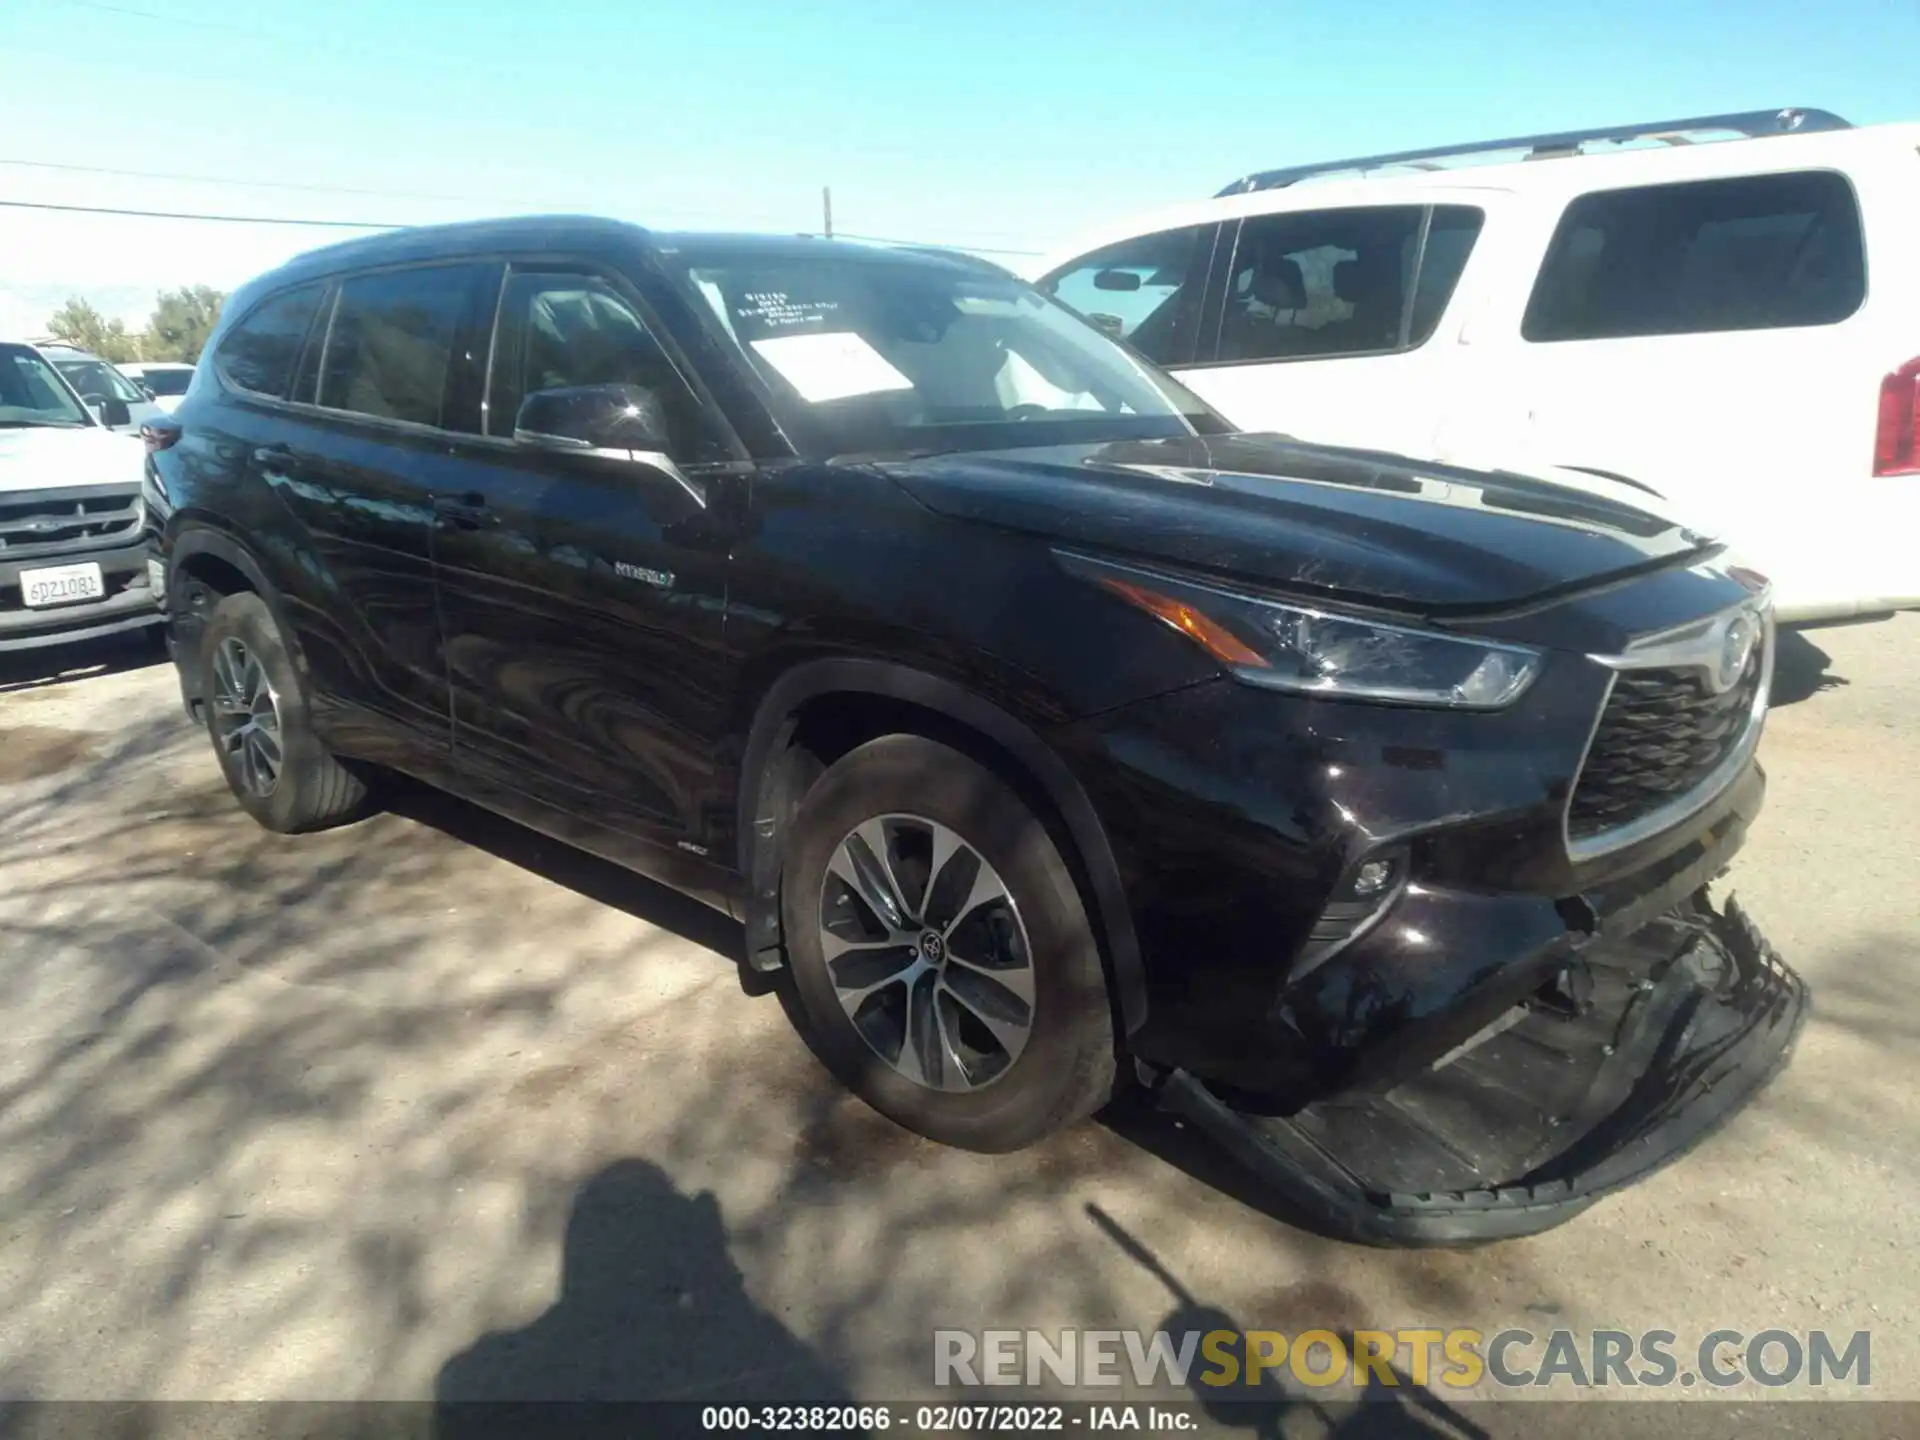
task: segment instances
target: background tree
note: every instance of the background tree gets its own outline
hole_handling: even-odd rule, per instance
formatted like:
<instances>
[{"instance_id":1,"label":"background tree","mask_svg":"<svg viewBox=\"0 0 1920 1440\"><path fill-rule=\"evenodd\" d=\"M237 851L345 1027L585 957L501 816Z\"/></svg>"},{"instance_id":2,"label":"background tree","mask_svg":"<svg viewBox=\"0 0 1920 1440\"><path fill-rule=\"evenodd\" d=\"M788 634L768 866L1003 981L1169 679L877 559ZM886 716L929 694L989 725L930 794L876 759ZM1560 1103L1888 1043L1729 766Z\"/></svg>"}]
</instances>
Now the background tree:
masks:
<instances>
[{"instance_id":1,"label":"background tree","mask_svg":"<svg viewBox=\"0 0 1920 1440\"><path fill-rule=\"evenodd\" d=\"M160 293L140 346L145 359L195 363L218 320L226 297L224 293L203 284Z\"/></svg>"},{"instance_id":2,"label":"background tree","mask_svg":"<svg viewBox=\"0 0 1920 1440\"><path fill-rule=\"evenodd\" d=\"M49 334L114 363L139 358L139 345L120 319L108 320L82 297L71 297L48 321L47 327Z\"/></svg>"}]
</instances>

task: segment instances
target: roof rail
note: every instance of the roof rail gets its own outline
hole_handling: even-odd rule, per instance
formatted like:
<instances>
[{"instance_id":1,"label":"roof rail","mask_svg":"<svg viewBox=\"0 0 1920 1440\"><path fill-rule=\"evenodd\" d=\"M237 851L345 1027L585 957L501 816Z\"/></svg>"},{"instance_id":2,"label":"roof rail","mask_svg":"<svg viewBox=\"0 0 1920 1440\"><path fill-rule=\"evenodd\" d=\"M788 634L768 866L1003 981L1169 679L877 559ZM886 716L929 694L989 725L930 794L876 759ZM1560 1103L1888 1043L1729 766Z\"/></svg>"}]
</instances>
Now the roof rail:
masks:
<instances>
[{"instance_id":1,"label":"roof rail","mask_svg":"<svg viewBox=\"0 0 1920 1440\"><path fill-rule=\"evenodd\" d=\"M1694 136L1735 134L1747 138L1853 128L1837 114L1818 109L1786 108L1493 140L1334 161L1258 172L1236 181L1216 193L1219 197L1261 190L1282 188L1312 177L1345 171L1365 171L1396 165L1408 165L1430 170L1444 168L1436 162L1470 156L1524 150L1528 159L1545 159L1580 153L1581 145L1658 140L1670 145L1691 144Z\"/></svg>"}]
</instances>

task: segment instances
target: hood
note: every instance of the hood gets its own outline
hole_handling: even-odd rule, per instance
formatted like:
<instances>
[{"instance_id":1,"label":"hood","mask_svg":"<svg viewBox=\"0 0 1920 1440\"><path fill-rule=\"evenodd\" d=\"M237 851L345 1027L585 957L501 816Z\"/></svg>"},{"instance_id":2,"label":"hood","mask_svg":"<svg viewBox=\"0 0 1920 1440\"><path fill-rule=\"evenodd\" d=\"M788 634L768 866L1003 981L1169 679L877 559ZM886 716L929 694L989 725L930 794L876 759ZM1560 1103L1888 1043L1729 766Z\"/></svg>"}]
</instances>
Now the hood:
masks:
<instances>
[{"instance_id":1,"label":"hood","mask_svg":"<svg viewBox=\"0 0 1920 1440\"><path fill-rule=\"evenodd\" d=\"M0 495L90 485L139 486L144 472L144 449L138 437L93 427L71 429L39 426L17 428L0 426Z\"/></svg>"},{"instance_id":2,"label":"hood","mask_svg":"<svg viewBox=\"0 0 1920 1440\"><path fill-rule=\"evenodd\" d=\"M1243 578L1294 593L1380 604L1421 613L1472 612L1582 588L1609 577L1659 567L1696 555L1710 544L1706 537L1604 492L1505 471L1482 471L1254 434L955 454L885 463L880 467L917 500L942 515L1050 536L1063 544Z\"/></svg>"}]
</instances>

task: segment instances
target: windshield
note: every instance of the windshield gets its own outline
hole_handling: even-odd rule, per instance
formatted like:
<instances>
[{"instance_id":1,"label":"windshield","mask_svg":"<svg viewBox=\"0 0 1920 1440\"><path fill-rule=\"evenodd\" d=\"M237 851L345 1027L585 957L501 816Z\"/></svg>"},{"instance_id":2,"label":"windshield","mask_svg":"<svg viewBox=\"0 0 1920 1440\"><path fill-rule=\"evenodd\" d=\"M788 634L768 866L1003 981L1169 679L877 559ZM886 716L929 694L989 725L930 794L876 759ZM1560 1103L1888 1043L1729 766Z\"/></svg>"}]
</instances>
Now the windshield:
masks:
<instances>
[{"instance_id":1,"label":"windshield","mask_svg":"<svg viewBox=\"0 0 1920 1440\"><path fill-rule=\"evenodd\" d=\"M130 380L105 362L90 358L54 361L60 372L84 399L116 398L128 403L139 403L146 398Z\"/></svg>"},{"instance_id":2,"label":"windshield","mask_svg":"<svg viewBox=\"0 0 1920 1440\"><path fill-rule=\"evenodd\" d=\"M140 372L139 380L151 394L157 397L177 397L185 394L193 376L192 368L155 368Z\"/></svg>"},{"instance_id":3,"label":"windshield","mask_svg":"<svg viewBox=\"0 0 1920 1440\"><path fill-rule=\"evenodd\" d=\"M56 374L52 366L36 352L24 346L0 345L0 427L17 428L31 426L86 427L93 422Z\"/></svg>"},{"instance_id":4,"label":"windshield","mask_svg":"<svg viewBox=\"0 0 1920 1440\"><path fill-rule=\"evenodd\" d=\"M832 454L896 454L1180 436L1226 429L1205 404L1064 309L1019 281L945 262L867 255L842 260L814 255L747 256L687 264L685 275L775 394L784 424L804 448Z\"/></svg>"}]
</instances>

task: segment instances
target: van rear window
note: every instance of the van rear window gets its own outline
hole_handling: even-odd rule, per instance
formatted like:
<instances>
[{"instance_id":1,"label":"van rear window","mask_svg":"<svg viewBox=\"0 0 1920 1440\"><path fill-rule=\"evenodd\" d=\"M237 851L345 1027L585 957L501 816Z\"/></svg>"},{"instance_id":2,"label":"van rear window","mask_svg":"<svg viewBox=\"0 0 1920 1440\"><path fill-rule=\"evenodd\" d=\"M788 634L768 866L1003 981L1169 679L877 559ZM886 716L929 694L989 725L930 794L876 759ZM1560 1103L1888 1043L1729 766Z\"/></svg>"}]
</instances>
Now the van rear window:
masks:
<instances>
[{"instance_id":1,"label":"van rear window","mask_svg":"<svg viewBox=\"0 0 1920 1440\"><path fill-rule=\"evenodd\" d=\"M1865 296L1864 246L1857 203L1848 180L1833 172L1809 171L1632 188L1587 194L1570 203L1551 242L1522 323L1526 341L1551 342L1826 325L1844 320L1858 309Z\"/></svg>"}]
</instances>

